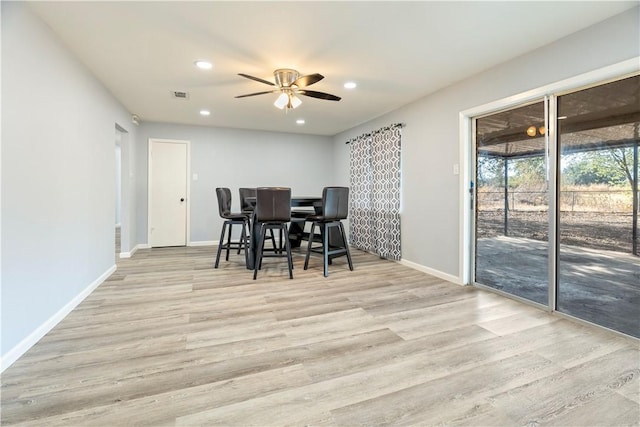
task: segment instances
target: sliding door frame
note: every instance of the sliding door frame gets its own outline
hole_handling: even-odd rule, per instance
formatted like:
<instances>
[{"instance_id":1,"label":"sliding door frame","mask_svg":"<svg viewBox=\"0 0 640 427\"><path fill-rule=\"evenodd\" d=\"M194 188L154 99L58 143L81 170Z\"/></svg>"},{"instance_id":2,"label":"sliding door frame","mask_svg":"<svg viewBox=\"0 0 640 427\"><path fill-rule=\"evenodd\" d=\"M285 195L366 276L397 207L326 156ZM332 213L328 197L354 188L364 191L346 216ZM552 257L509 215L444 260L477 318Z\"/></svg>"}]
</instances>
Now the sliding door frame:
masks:
<instances>
[{"instance_id":1,"label":"sliding door frame","mask_svg":"<svg viewBox=\"0 0 640 427\"><path fill-rule=\"evenodd\" d=\"M497 292L532 305L542 307L548 311L586 323L594 324L556 311L557 285L557 271L558 237L557 233L558 185L557 125L556 98L560 95L576 91L587 87L601 84L638 74L638 63L640 56L632 59L615 64L492 102L468 109L459 113L460 147L460 158L461 170L459 195L461 208L459 222L460 239L459 244L459 277L463 285L474 285L475 243L475 235L474 224L475 208L472 204L472 198L475 203L475 189L470 184L475 181L475 118L506 110L544 98L548 107L547 140L548 171L549 175L549 295L548 306L543 305L498 291Z\"/></svg>"},{"instance_id":2,"label":"sliding door frame","mask_svg":"<svg viewBox=\"0 0 640 427\"><path fill-rule=\"evenodd\" d=\"M552 155L553 149L551 142L552 137L549 128L549 105L551 96L532 97L533 98L499 110L494 110L487 114L477 115L471 118L470 180L473 184L473 188L469 188L469 210L471 215L469 221L470 242L469 253L470 268L469 273L469 284L473 285L534 306L549 312L550 300L545 303L538 302L482 283L478 283L474 281L477 266L476 261L477 254L476 249L476 232L478 188L477 177L477 150L478 146L476 138L477 126L477 120L498 113L505 112L510 110L537 104L543 104L545 133L545 172L547 187L548 203L547 219L549 236L555 228L555 223L551 224L550 219L554 212L551 207L555 205L556 194L552 191L555 181L551 181L552 171L555 171L554 163ZM547 261L548 274L547 279L547 294L550 296L556 292L549 292L549 288L554 284L555 274L552 270L553 265ZM556 249L553 243L555 239L549 237L547 245L547 258L555 257ZM505 162L504 177L505 181L505 214L507 209L506 203L507 173L507 166ZM505 235L507 225L505 219Z\"/></svg>"},{"instance_id":3,"label":"sliding door frame","mask_svg":"<svg viewBox=\"0 0 640 427\"><path fill-rule=\"evenodd\" d=\"M559 252L559 241L558 226L559 208L558 204L559 196L558 175L559 163L557 129L557 97L553 94L545 96L545 120L547 144L546 151L548 198L549 203L548 208L548 219L549 223L548 236L548 291L548 305L547 310L551 312L555 311L556 307L557 291L557 256Z\"/></svg>"}]
</instances>

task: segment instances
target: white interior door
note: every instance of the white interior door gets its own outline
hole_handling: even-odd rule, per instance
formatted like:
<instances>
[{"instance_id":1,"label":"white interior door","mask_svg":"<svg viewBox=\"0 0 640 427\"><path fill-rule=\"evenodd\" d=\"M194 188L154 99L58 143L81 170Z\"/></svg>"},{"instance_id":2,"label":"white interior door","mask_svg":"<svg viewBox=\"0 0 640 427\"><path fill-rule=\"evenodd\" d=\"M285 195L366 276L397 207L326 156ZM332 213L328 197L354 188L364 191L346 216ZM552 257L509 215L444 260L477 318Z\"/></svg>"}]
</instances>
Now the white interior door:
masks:
<instances>
[{"instance_id":1,"label":"white interior door","mask_svg":"<svg viewBox=\"0 0 640 427\"><path fill-rule=\"evenodd\" d=\"M188 141L158 140L150 139L149 144L149 241L149 245L153 247L174 246L183 246L187 244L188 226L188 204L189 145Z\"/></svg>"}]
</instances>

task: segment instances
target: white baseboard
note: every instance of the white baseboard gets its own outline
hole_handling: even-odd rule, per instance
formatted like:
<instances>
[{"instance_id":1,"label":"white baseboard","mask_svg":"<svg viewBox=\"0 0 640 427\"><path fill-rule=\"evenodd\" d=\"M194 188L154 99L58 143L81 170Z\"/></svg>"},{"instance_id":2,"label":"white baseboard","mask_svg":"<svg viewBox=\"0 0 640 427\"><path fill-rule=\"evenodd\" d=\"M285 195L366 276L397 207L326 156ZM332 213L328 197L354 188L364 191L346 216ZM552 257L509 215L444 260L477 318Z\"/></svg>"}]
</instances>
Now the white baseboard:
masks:
<instances>
[{"instance_id":1,"label":"white baseboard","mask_svg":"<svg viewBox=\"0 0 640 427\"><path fill-rule=\"evenodd\" d=\"M117 267L113 265L99 277L70 301L51 317L4 355L2 357L0 361L0 372L3 372L24 354L44 336L56 326L61 321L78 305L112 274L116 271Z\"/></svg>"},{"instance_id":2,"label":"white baseboard","mask_svg":"<svg viewBox=\"0 0 640 427\"><path fill-rule=\"evenodd\" d=\"M218 241L192 241L188 243L188 246L214 246L218 244Z\"/></svg>"},{"instance_id":3,"label":"white baseboard","mask_svg":"<svg viewBox=\"0 0 640 427\"><path fill-rule=\"evenodd\" d=\"M414 269L448 281L459 285L463 285L463 284L459 277L448 274L416 263L409 261L403 259L399 261L399 263L406 266Z\"/></svg>"},{"instance_id":4,"label":"white baseboard","mask_svg":"<svg viewBox=\"0 0 640 427\"><path fill-rule=\"evenodd\" d=\"M121 252L119 255L120 258L131 258L135 253L138 249L144 249L148 248L148 244L139 244L134 247L128 252Z\"/></svg>"},{"instance_id":5,"label":"white baseboard","mask_svg":"<svg viewBox=\"0 0 640 427\"><path fill-rule=\"evenodd\" d=\"M131 258L136 251L138 250L138 246L136 246L133 248L128 252L121 252L119 255L120 258Z\"/></svg>"}]
</instances>

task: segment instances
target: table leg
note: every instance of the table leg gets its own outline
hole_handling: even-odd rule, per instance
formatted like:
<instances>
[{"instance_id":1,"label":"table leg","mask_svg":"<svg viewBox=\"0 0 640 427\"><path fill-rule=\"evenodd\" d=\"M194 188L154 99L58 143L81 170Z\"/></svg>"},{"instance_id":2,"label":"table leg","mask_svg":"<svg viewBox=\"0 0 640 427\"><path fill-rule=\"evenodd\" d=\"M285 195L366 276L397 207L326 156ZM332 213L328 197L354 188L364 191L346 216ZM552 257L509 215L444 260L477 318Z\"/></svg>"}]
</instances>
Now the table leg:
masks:
<instances>
[{"instance_id":1,"label":"table leg","mask_svg":"<svg viewBox=\"0 0 640 427\"><path fill-rule=\"evenodd\" d=\"M251 213L250 226L251 231L250 238L249 253L247 259L247 263L246 268L252 270L254 269L258 244L259 242L259 230L260 228L257 224L255 212Z\"/></svg>"}]
</instances>

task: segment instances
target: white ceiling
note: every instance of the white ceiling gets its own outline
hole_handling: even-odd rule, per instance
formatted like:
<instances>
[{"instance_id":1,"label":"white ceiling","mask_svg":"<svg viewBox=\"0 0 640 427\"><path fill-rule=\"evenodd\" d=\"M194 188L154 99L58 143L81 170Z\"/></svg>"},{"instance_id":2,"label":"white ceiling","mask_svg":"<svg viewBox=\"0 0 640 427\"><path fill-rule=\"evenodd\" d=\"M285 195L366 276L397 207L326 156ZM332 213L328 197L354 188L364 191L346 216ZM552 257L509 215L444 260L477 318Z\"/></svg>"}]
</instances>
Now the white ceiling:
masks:
<instances>
[{"instance_id":1,"label":"white ceiling","mask_svg":"<svg viewBox=\"0 0 640 427\"><path fill-rule=\"evenodd\" d=\"M129 111L144 121L151 121L325 135L333 135L386 113L460 80L636 6L637 2L584 1L552 2L361 2L357 1L309 2L184 2L33 2L32 8ZM343 97L339 102L302 97L303 104L295 110L286 112L273 107L276 93L235 100L236 95L269 90L270 86L240 77L236 73L247 73L273 82L273 69L294 68L303 74L320 73L326 78L309 88ZM207 71L197 69L193 62L199 59L213 61L214 69ZM170 92L174 90L186 91L191 95L187 101L172 99ZM349 91L342 86L347 81L357 81L358 88ZM208 118L198 115L203 108L213 112ZM306 119L305 125L295 125L298 118Z\"/></svg>"}]
</instances>

